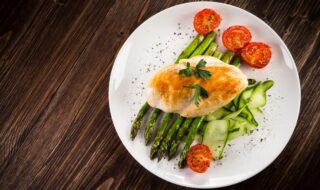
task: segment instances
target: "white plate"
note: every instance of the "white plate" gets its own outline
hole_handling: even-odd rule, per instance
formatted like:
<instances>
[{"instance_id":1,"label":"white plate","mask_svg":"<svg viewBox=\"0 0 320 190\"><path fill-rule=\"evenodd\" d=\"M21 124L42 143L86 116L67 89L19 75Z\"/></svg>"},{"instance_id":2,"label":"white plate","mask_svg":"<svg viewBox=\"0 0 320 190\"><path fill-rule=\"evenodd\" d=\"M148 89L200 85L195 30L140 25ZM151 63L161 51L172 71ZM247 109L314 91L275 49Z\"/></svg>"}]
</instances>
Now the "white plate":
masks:
<instances>
[{"instance_id":1,"label":"white plate","mask_svg":"<svg viewBox=\"0 0 320 190\"><path fill-rule=\"evenodd\" d=\"M300 85L297 70L293 59L288 49L282 40L270 27L257 17L246 11L230 5L212 2L194 2L178 5L164 10L148 19L133 32L124 44L118 54L111 73L109 88L109 100L112 119L116 130L122 142L131 155L146 169L165 180L183 186L201 188L212 188L225 186L237 183L249 178L266 168L283 150L290 138L294 130L298 116L300 105ZM252 135L242 137L231 142L231 146L227 147L225 156L220 163L214 162L205 174L197 174L187 168L178 170L176 158L170 161L164 160L160 162L149 159L150 146L144 146L143 128L139 133L134 142L130 140L130 129L134 116L145 101L143 86L156 69L164 65L172 64L178 55L192 39L196 34L193 30L193 15L204 8L211 8L217 11L223 19L219 28L222 32L231 25L243 25L248 27L252 33L254 41L262 41L272 46L272 56L271 63L264 69L257 70L244 66L240 66L248 77L260 80L271 79L275 81L274 87L269 91L268 102L264 110L264 117L258 119L260 124L258 128ZM224 51L219 34L218 36L219 50Z\"/></svg>"}]
</instances>

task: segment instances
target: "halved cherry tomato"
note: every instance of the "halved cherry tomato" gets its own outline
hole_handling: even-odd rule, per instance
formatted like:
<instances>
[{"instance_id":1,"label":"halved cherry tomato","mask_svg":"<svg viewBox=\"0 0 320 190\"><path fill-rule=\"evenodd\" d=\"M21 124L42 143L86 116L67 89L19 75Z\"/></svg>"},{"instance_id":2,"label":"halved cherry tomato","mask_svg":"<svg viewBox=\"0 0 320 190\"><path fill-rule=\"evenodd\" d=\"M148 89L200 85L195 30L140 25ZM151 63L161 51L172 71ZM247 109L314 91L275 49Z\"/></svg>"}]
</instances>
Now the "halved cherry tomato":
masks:
<instances>
[{"instance_id":1,"label":"halved cherry tomato","mask_svg":"<svg viewBox=\"0 0 320 190\"><path fill-rule=\"evenodd\" d=\"M223 41L224 46L228 49L234 51L236 51L242 48L247 44L249 43L252 37L250 32L247 28L243 26L236 25L230 27L226 30L223 33L222 39Z\"/></svg>"},{"instance_id":2,"label":"halved cherry tomato","mask_svg":"<svg viewBox=\"0 0 320 190\"><path fill-rule=\"evenodd\" d=\"M192 146L188 152L187 157L187 165L194 171L200 173L204 173L208 168L212 159L212 156L209 147L203 144L198 144L193 146Z\"/></svg>"},{"instance_id":3,"label":"halved cherry tomato","mask_svg":"<svg viewBox=\"0 0 320 190\"><path fill-rule=\"evenodd\" d=\"M241 50L241 54L242 60L250 66L257 68L262 68L266 66L270 61L272 54L271 49L270 51L270 46L261 42L251 42L242 49Z\"/></svg>"},{"instance_id":4,"label":"halved cherry tomato","mask_svg":"<svg viewBox=\"0 0 320 190\"><path fill-rule=\"evenodd\" d=\"M203 9L195 15L193 24L196 31L201 34L205 34L204 35L209 33L219 26L221 21L221 18L219 14L213 10L211 9Z\"/></svg>"}]
</instances>

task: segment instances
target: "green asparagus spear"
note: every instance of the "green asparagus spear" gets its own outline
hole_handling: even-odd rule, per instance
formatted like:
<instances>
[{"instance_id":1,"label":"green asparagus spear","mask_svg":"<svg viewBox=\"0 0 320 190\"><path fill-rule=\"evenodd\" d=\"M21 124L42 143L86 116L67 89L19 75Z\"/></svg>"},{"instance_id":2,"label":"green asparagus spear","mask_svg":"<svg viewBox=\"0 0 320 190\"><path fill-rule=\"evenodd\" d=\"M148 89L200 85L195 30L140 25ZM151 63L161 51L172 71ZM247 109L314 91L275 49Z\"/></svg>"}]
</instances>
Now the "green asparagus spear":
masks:
<instances>
[{"instance_id":1,"label":"green asparagus spear","mask_svg":"<svg viewBox=\"0 0 320 190\"><path fill-rule=\"evenodd\" d=\"M136 136L141 124L141 121L143 117L150 107L146 101L142 107L141 107L137 116L134 121L132 127L130 136L133 141ZM188 46L180 55L176 61L176 63L178 63L180 59L189 57L192 53L204 39L204 36L199 34L196 37ZM150 125L153 123L150 124L150 119L148 123L149 129L150 129ZM155 121L157 117L155 116L153 117L151 116ZM152 132L152 130L149 130L148 129L148 133ZM149 140L147 142L147 137L146 140L146 144ZM160 114L159 112L158 116Z\"/></svg>"},{"instance_id":2,"label":"green asparagus spear","mask_svg":"<svg viewBox=\"0 0 320 190\"><path fill-rule=\"evenodd\" d=\"M134 121L132 126L130 136L132 141L133 139L134 141L134 137L135 138L140 127L141 123L143 117L150 107L147 102L141 107L141 108L138 113L137 116Z\"/></svg>"},{"instance_id":3,"label":"green asparagus spear","mask_svg":"<svg viewBox=\"0 0 320 190\"><path fill-rule=\"evenodd\" d=\"M203 41L195 50L191 55L190 57L191 57L204 54L204 53L209 46L215 38L216 36L216 34L213 30L211 33L207 35Z\"/></svg>"},{"instance_id":4,"label":"green asparagus spear","mask_svg":"<svg viewBox=\"0 0 320 190\"><path fill-rule=\"evenodd\" d=\"M162 160L163 154L167 153L170 141L171 141L173 136L175 133L179 128L184 118L183 117L179 115L176 120L174 124L172 125L165 138L161 143L160 148L157 155L158 155L158 161Z\"/></svg>"},{"instance_id":5,"label":"green asparagus spear","mask_svg":"<svg viewBox=\"0 0 320 190\"><path fill-rule=\"evenodd\" d=\"M242 60L238 57L236 57L232 60L231 64L237 67L238 67L242 64Z\"/></svg>"},{"instance_id":6,"label":"green asparagus spear","mask_svg":"<svg viewBox=\"0 0 320 190\"><path fill-rule=\"evenodd\" d=\"M181 169L182 168L185 166L185 159L188 151L194 139L198 129L203 121L205 117L206 116L204 116L196 118L194 121L193 121L187 137L186 140L184 147L180 155L180 159L178 163L178 165Z\"/></svg>"},{"instance_id":7,"label":"green asparagus spear","mask_svg":"<svg viewBox=\"0 0 320 190\"><path fill-rule=\"evenodd\" d=\"M174 140L171 142L169 154L169 159L173 158L174 157L176 153L181 140L186 131L193 120L193 118L189 118L185 119L185 120L182 125L179 129L177 134Z\"/></svg>"},{"instance_id":8,"label":"green asparagus spear","mask_svg":"<svg viewBox=\"0 0 320 190\"><path fill-rule=\"evenodd\" d=\"M227 51L226 54L225 52L221 58L221 62L222 61L228 64L230 63L232 59L235 55L236 54L232 51Z\"/></svg>"},{"instance_id":9,"label":"green asparagus spear","mask_svg":"<svg viewBox=\"0 0 320 190\"><path fill-rule=\"evenodd\" d=\"M205 52L204 55L208 55L212 56L216 50L218 45L214 42L212 42Z\"/></svg>"},{"instance_id":10,"label":"green asparagus spear","mask_svg":"<svg viewBox=\"0 0 320 190\"><path fill-rule=\"evenodd\" d=\"M215 57L219 59L221 59L221 58L223 55L224 54L218 51L215 51L213 55Z\"/></svg>"},{"instance_id":11,"label":"green asparagus spear","mask_svg":"<svg viewBox=\"0 0 320 190\"><path fill-rule=\"evenodd\" d=\"M206 54L205 52L206 55L213 54L217 47L217 43L212 42L216 36L216 32L211 32L204 40L196 49L192 54L190 57L203 54L206 49L207 49ZM169 152L169 159L173 157L175 155L181 139L184 134L184 133L192 121L191 117L190 119L186 119L182 127L181 127L178 132L177 138L173 141L172 145ZM158 160L162 160L161 159L163 155L167 150L169 145L169 142L172 137L171 132L173 133L176 131L169 131L163 143L161 143L160 148L158 152ZM180 122L180 118L178 118L176 122ZM182 128L184 129L180 130Z\"/></svg>"},{"instance_id":12,"label":"green asparagus spear","mask_svg":"<svg viewBox=\"0 0 320 190\"><path fill-rule=\"evenodd\" d=\"M175 63L178 63L180 59L188 58L192 53L198 46L203 40L204 38L204 36L200 34L198 34L195 38L182 52L177 59Z\"/></svg>"},{"instance_id":13,"label":"green asparagus spear","mask_svg":"<svg viewBox=\"0 0 320 190\"><path fill-rule=\"evenodd\" d=\"M150 158L153 159L158 151L159 147L159 146L161 142L164 137L164 133L172 116L172 114L166 112L163 117L160 128L159 129L156 136L153 144L151 150L150 154Z\"/></svg>"},{"instance_id":14,"label":"green asparagus spear","mask_svg":"<svg viewBox=\"0 0 320 190\"><path fill-rule=\"evenodd\" d=\"M154 108L153 112L152 112L151 116L148 121L146 126L145 135L145 143L147 146L150 142L154 129L156 121L161 112L161 110L157 108Z\"/></svg>"},{"instance_id":15,"label":"green asparagus spear","mask_svg":"<svg viewBox=\"0 0 320 190\"><path fill-rule=\"evenodd\" d=\"M180 168L184 167L185 163L185 161L186 155L194 139L198 129L201 125L205 117L206 116L201 116L203 117L199 117L194 120L188 134L185 145L180 155L180 159L178 165ZM234 55L234 54L226 52L227 53L222 55L221 60L227 63L229 63L232 58ZM223 58L224 56L224 60L222 60Z\"/></svg>"}]
</instances>

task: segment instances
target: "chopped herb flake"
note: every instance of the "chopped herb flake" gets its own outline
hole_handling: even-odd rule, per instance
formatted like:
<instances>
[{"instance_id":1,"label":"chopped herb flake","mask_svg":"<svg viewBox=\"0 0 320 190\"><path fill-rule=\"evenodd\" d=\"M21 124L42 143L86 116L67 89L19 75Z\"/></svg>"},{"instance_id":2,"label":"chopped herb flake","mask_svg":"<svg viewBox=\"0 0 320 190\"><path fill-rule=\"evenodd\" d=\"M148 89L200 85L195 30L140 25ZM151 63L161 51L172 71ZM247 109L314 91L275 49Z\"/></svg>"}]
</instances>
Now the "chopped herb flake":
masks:
<instances>
[{"instance_id":1,"label":"chopped herb flake","mask_svg":"<svg viewBox=\"0 0 320 190\"><path fill-rule=\"evenodd\" d=\"M197 77L200 77L205 80L210 80L211 78L211 73L209 71L201 69L201 68L205 66L207 62L205 60L201 59L198 63L195 68L195 72Z\"/></svg>"},{"instance_id":2,"label":"chopped herb flake","mask_svg":"<svg viewBox=\"0 0 320 190\"><path fill-rule=\"evenodd\" d=\"M182 74L186 76L186 77L190 77L192 74L193 73L191 67L190 68L190 64L191 63L187 62L186 68L179 71L179 75L183 75Z\"/></svg>"},{"instance_id":3,"label":"chopped herb flake","mask_svg":"<svg viewBox=\"0 0 320 190\"><path fill-rule=\"evenodd\" d=\"M187 62L186 67L187 68L179 70L179 75L186 75L184 76L189 77L193 74L197 77L199 77L203 79L204 80L210 80L211 78L211 73L209 71L201 69L203 67L206 65L206 61L202 59L201 59L196 66L197 67L191 67L189 62Z\"/></svg>"},{"instance_id":4,"label":"chopped herb flake","mask_svg":"<svg viewBox=\"0 0 320 190\"><path fill-rule=\"evenodd\" d=\"M193 84L195 85L188 86L184 86L184 88L195 89L194 96L193 95L194 102L196 106L199 106L200 101L200 97L204 98L208 98L208 92L202 87L198 84Z\"/></svg>"}]
</instances>

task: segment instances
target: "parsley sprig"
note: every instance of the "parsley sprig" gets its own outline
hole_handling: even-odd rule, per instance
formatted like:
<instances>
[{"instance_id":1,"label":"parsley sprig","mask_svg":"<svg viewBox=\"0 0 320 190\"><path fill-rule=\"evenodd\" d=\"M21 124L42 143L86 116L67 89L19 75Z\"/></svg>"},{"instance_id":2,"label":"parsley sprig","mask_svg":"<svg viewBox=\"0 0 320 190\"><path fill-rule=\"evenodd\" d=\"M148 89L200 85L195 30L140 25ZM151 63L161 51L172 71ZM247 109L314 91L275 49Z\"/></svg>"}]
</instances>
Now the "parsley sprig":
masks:
<instances>
[{"instance_id":1,"label":"parsley sprig","mask_svg":"<svg viewBox=\"0 0 320 190\"><path fill-rule=\"evenodd\" d=\"M198 62L198 63L195 68L195 75L198 77L200 77L205 80L210 80L211 78L211 73L209 71L201 69L203 67L206 65L206 61L202 59Z\"/></svg>"},{"instance_id":2,"label":"parsley sprig","mask_svg":"<svg viewBox=\"0 0 320 190\"><path fill-rule=\"evenodd\" d=\"M189 62L187 62L186 67L185 69L181 69L179 72L179 75L186 75L184 76L189 77L193 75L194 75L203 79L204 80L210 80L211 78L211 73L209 71L205 70L202 69L203 66L204 68L207 62L203 59L201 59L196 66L197 67L191 67Z\"/></svg>"},{"instance_id":3,"label":"parsley sprig","mask_svg":"<svg viewBox=\"0 0 320 190\"><path fill-rule=\"evenodd\" d=\"M199 106L200 101L200 97L204 98L208 98L208 92L202 87L198 84L196 82L196 84L189 86L184 86L184 88L195 89L194 95L193 98L194 102L196 106Z\"/></svg>"},{"instance_id":4,"label":"parsley sprig","mask_svg":"<svg viewBox=\"0 0 320 190\"><path fill-rule=\"evenodd\" d=\"M190 77L193 73L193 71L192 70L189 62L187 62L186 67L187 68L179 70L179 75L183 74L187 77Z\"/></svg>"},{"instance_id":5,"label":"parsley sprig","mask_svg":"<svg viewBox=\"0 0 320 190\"><path fill-rule=\"evenodd\" d=\"M186 68L184 69L179 70L179 75L185 75L186 77L190 77L193 75L204 80L210 80L211 78L211 74L209 71L201 69L206 65L207 62L203 59L201 59L196 66L197 67L191 67L190 63L188 62L187 61ZM183 86L184 88L195 89L193 99L196 106L199 106L200 101L200 97L204 98L208 98L208 92L200 85L196 83L194 85L188 86Z\"/></svg>"}]
</instances>

